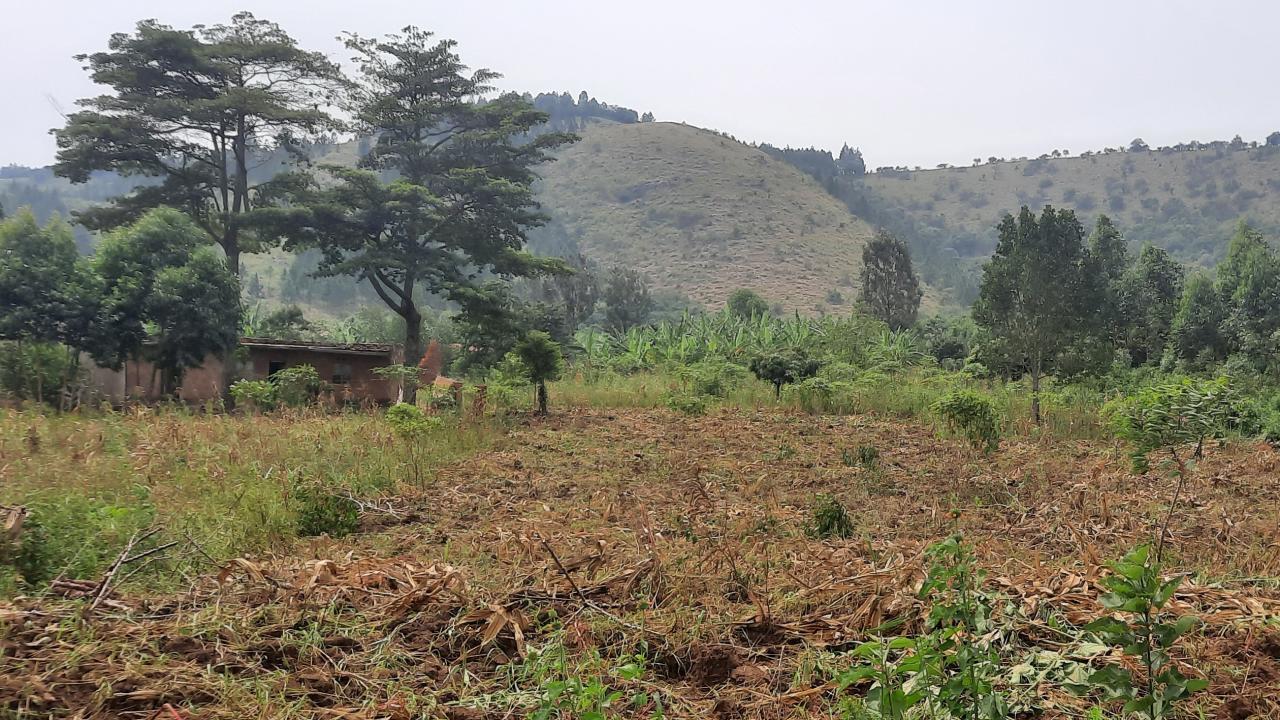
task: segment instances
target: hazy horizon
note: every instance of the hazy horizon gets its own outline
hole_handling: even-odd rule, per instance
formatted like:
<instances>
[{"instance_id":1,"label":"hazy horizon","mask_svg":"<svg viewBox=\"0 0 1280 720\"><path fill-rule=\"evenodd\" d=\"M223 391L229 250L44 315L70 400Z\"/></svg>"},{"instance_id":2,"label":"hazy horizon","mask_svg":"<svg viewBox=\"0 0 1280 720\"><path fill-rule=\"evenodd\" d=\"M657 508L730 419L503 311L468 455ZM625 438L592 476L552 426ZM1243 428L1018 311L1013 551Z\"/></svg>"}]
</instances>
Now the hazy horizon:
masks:
<instances>
[{"instance_id":1,"label":"hazy horizon","mask_svg":"<svg viewBox=\"0 0 1280 720\"><path fill-rule=\"evenodd\" d=\"M1190 140L1260 139L1280 127L1280 96L1266 89L1275 65L1269 35L1280 20L1280 6L1258 0L1214 3L1141 1L1126 3L1080 2L1063 13L1047 6L1002 0L961 7L941 0L891 4L811 2L778 13L773 3L678 3L664 0L621 8L574 0L547 5L507 1L467 8L434 1L369 0L355 5L329 0L300 4L278 0L209 0L194 8L157 0L65 1L14 7L0 33L0 85L9 101L0 117L0 164L46 165L56 150L49 129L62 123L55 105L69 113L77 99L97 93L73 55L103 49L111 32L129 32L138 20L151 17L176 27L224 22L240 9L279 23L306 47L346 60L336 35L343 30L378 36L412 24L458 41L464 62L502 72L501 90L580 92L668 120L727 132L744 141L838 150L843 142L862 148L869 166L967 164L975 157L1037 155L1057 148L1076 152L1126 144L1136 136L1155 146Z\"/></svg>"}]
</instances>

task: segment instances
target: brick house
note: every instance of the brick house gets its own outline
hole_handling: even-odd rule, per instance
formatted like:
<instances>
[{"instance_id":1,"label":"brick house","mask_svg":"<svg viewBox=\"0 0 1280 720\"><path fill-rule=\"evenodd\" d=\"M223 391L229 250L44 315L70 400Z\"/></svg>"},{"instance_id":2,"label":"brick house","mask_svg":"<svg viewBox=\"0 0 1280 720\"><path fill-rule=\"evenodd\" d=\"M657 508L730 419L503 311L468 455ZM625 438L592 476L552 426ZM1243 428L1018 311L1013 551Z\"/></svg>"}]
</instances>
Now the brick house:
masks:
<instances>
[{"instance_id":1,"label":"brick house","mask_svg":"<svg viewBox=\"0 0 1280 720\"><path fill-rule=\"evenodd\" d=\"M392 403L398 398L399 388L395 382L380 377L372 370L402 362L402 351L397 345L374 343L344 344L258 338L242 338L235 356L236 378L267 379L280 370L301 365L313 365L322 379L333 386L334 399L340 402ZM159 373L147 360L130 360L120 371L93 366L90 371L90 384L101 399L120 405L127 399L154 401L161 398ZM222 358L209 357L202 366L187 370L178 389L178 398L189 403L200 403L222 397L226 375Z\"/></svg>"}]
</instances>

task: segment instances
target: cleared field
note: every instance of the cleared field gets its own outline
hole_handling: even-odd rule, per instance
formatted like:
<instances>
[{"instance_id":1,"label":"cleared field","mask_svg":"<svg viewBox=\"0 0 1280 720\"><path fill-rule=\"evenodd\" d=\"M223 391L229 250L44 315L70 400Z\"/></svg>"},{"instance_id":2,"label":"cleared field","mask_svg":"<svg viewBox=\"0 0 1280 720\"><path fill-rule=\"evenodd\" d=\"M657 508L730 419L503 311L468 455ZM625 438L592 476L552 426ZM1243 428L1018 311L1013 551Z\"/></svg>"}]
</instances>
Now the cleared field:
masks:
<instances>
[{"instance_id":1,"label":"cleared field","mask_svg":"<svg viewBox=\"0 0 1280 720\"><path fill-rule=\"evenodd\" d=\"M927 606L918 597L927 546L959 531L974 550L994 606L992 638L1010 672L1003 685L1020 712L1083 718L1095 702L1063 692L1060 685L1077 667L1122 661L1112 651L1086 644L1078 627L1104 613L1098 601L1106 562L1147 538L1167 510L1174 485L1158 473L1134 477L1120 448L1101 442L1010 437L993 457L984 457L922 425L862 415L825 418L770 408L721 408L694 419L657 409L577 407L543 421L515 418L508 425L457 430L459 437L494 433L433 461L422 489L407 486L405 456L374 418L214 418L85 420L74 437L91 439L111 422L124 477L147 478L148 452L182 437L191 443L185 462L206 468L234 465L269 432L289 438L272 458L311 474L348 456L360 458L341 468L359 477L366 467L398 474L362 502L359 532L336 541L325 537L273 545L276 551L211 565L162 591L128 585L85 618L87 600L22 597L0 605L0 714L12 717L150 717L167 702L181 718L854 717L846 702L866 691L864 683L840 689L836 676L855 662L847 652L872 629L897 619L893 634L919 632ZM1276 717L1280 710L1280 551L1280 454L1262 445L1210 446L1171 523L1169 571L1189 573L1169 608L1206 622L1174 650L1174 661L1212 683L1191 711L1224 718ZM850 510L851 537L819 541L805 532L821 495L833 497ZM9 483L25 452L10 442L0 472ZM234 489L232 477L204 477L209 488Z\"/></svg>"}]
</instances>

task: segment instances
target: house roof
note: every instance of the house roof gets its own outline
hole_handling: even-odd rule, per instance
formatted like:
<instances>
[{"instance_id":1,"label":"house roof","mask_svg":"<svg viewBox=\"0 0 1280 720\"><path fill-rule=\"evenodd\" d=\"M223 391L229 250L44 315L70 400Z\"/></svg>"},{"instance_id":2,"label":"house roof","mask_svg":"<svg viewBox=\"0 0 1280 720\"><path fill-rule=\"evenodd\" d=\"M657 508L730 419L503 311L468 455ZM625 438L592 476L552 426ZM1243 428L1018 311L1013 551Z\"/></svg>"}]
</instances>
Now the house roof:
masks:
<instances>
[{"instance_id":1,"label":"house roof","mask_svg":"<svg viewBox=\"0 0 1280 720\"><path fill-rule=\"evenodd\" d=\"M297 340L286 340L267 338L245 337L240 340L240 346L253 349L303 351L332 354L365 355L375 355L382 356L391 355L396 349L395 345L387 343L339 343L317 342Z\"/></svg>"}]
</instances>

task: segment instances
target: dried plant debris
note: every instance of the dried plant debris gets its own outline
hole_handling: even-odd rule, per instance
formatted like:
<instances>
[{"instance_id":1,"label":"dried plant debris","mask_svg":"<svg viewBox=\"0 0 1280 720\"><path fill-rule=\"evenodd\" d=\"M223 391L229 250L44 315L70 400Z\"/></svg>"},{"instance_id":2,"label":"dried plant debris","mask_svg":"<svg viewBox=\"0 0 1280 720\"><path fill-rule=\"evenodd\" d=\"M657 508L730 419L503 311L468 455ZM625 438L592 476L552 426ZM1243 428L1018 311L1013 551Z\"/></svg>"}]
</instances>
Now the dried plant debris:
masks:
<instances>
[{"instance_id":1,"label":"dried plant debris","mask_svg":"<svg viewBox=\"0 0 1280 720\"><path fill-rule=\"evenodd\" d=\"M365 523L355 536L303 540L287 555L235 559L172 593L104 592L95 614L87 615L101 579L65 579L44 597L17 598L0 606L0 714L16 717L111 718L379 718L640 717L729 718L850 717L847 703L869 692L866 683L841 684L838 677L856 662L852 649L872 637L910 637L928 627L930 607L920 590L930 568L925 548L959 532L984 573L980 589L991 602L987 641L1006 669L994 680L1016 711L1048 718L1086 717L1098 698L1079 698L1064 689L1085 670L1128 661L1081 629L1108 612L1100 603L1110 562L1147 538L1168 504L1168 481L1155 472L1136 477L1111 445L1052 445L1007 439L998 454L985 458L924 428L863 417L833 418L725 411L699 417L663 411L577 411L515 429L508 442L444 469L430 486L387 501L408 522ZM1174 616L1194 615L1201 624L1174 650L1173 663L1211 684L1190 706L1216 718L1280 718L1280 462L1271 450L1231 445L1210 449L1173 520L1165 571L1186 576L1164 609ZM822 538L806 532L818 496L833 498L848 511L849 531ZM878 448L875 477L841 457L851 444ZM21 527L16 509L3 508L5 533Z\"/></svg>"}]
</instances>

